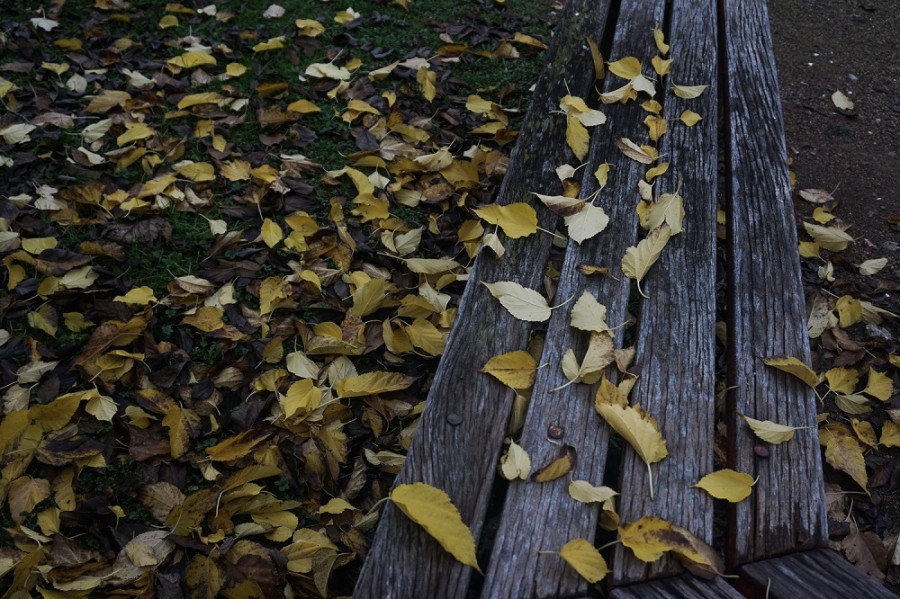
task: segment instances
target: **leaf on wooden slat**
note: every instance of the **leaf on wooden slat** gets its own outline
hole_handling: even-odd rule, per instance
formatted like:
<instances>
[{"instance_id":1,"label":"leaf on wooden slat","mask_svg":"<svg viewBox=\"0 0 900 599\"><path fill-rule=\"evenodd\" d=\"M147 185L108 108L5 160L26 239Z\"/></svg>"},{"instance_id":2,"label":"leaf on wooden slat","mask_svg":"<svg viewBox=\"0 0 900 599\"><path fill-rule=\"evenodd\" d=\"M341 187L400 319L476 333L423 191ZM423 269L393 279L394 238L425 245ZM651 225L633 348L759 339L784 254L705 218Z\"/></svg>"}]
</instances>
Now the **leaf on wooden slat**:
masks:
<instances>
[{"instance_id":1,"label":"leaf on wooden slat","mask_svg":"<svg viewBox=\"0 0 900 599\"><path fill-rule=\"evenodd\" d=\"M834 227L825 227L805 222L803 224L804 228L809 235L825 249L836 252L844 250L850 242L855 240L840 228Z\"/></svg>"},{"instance_id":2,"label":"leaf on wooden slat","mask_svg":"<svg viewBox=\"0 0 900 599\"><path fill-rule=\"evenodd\" d=\"M726 468L706 475L699 480L693 487L702 489L717 499L724 499L732 503L737 503L747 498L751 493L752 487L756 481L752 476Z\"/></svg>"},{"instance_id":3,"label":"leaf on wooden slat","mask_svg":"<svg viewBox=\"0 0 900 599\"><path fill-rule=\"evenodd\" d=\"M586 580L592 584L601 581L610 571L605 560L596 548L588 540L581 538L571 540L559 551L559 555Z\"/></svg>"},{"instance_id":4,"label":"leaf on wooden slat","mask_svg":"<svg viewBox=\"0 0 900 599\"><path fill-rule=\"evenodd\" d=\"M492 204L475 210L476 214L485 221L499 226L509 238L516 239L529 236L537 231L537 217L533 208L525 203L519 202L505 205Z\"/></svg>"},{"instance_id":5,"label":"leaf on wooden slat","mask_svg":"<svg viewBox=\"0 0 900 599\"><path fill-rule=\"evenodd\" d=\"M615 361L612 335L608 332L592 332L584 359L580 366L573 350L567 349L561 362L561 367L565 376L570 383L578 383L593 384L602 378L604 369ZM558 390L554 388L551 392Z\"/></svg>"},{"instance_id":6,"label":"leaf on wooden slat","mask_svg":"<svg viewBox=\"0 0 900 599\"><path fill-rule=\"evenodd\" d=\"M879 258L877 259L873 259L867 260L861 263L858 268L861 275L865 276L869 276L879 273L888 263L888 258Z\"/></svg>"},{"instance_id":7,"label":"leaf on wooden slat","mask_svg":"<svg viewBox=\"0 0 900 599\"><path fill-rule=\"evenodd\" d=\"M614 74L625 79L632 80L641 74L641 63L636 57L625 57L614 62L608 62L607 65L609 71Z\"/></svg>"},{"instance_id":8,"label":"leaf on wooden slat","mask_svg":"<svg viewBox=\"0 0 900 599\"><path fill-rule=\"evenodd\" d=\"M814 389L818 383L818 377L813 370L799 359L791 356L773 356L768 358L764 358L763 362L767 365L792 375L799 379Z\"/></svg>"},{"instance_id":9,"label":"leaf on wooden slat","mask_svg":"<svg viewBox=\"0 0 900 599\"><path fill-rule=\"evenodd\" d=\"M584 503L603 503L607 501L611 498L619 494L609 487L603 486L597 487L584 480L572 480L569 485L568 490L570 496L577 501Z\"/></svg>"},{"instance_id":10,"label":"leaf on wooden slat","mask_svg":"<svg viewBox=\"0 0 900 599\"><path fill-rule=\"evenodd\" d=\"M611 330L605 321L607 309L604 305L600 304L594 296L589 291L584 291L580 298L574 304L570 314L571 320L571 326L579 330L599 332L607 332Z\"/></svg>"},{"instance_id":11,"label":"leaf on wooden slat","mask_svg":"<svg viewBox=\"0 0 900 599\"><path fill-rule=\"evenodd\" d=\"M620 151L628 157L643 164L649 164L655 161L658 157L650 153L644 148L636 144L629 139L622 137L617 140L617 146Z\"/></svg>"},{"instance_id":12,"label":"leaf on wooden slat","mask_svg":"<svg viewBox=\"0 0 900 599\"><path fill-rule=\"evenodd\" d=\"M705 91L708 85L704 85L682 86L673 84L672 89L674 94L680 98L691 99L698 97Z\"/></svg>"},{"instance_id":13,"label":"leaf on wooden slat","mask_svg":"<svg viewBox=\"0 0 900 599\"><path fill-rule=\"evenodd\" d=\"M470 529L464 524L458 510L444 491L420 482L412 484L399 485L390 493L390 498L405 515L420 526L457 560L476 569L480 574L481 570L476 559L475 541Z\"/></svg>"},{"instance_id":14,"label":"leaf on wooden slat","mask_svg":"<svg viewBox=\"0 0 900 599\"><path fill-rule=\"evenodd\" d=\"M702 121L702 116L695 112L688 109L681 114L679 118L686 126L691 127L697 124L701 119Z\"/></svg>"},{"instance_id":15,"label":"leaf on wooden slat","mask_svg":"<svg viewBox=\"0 0 900 599\"><path fill-rule=\"evenodd\" d=\"M530 457L526 451L516 443L511 441L509 448L505 454L501 457L500 471L502 476L508 480L514 480L516 479L527 480L531 472L531 462Z\"/></svg>"},{"instance_id":16,"label":"leaf on wooden slat","mask_svg":"<svg viewBox=\"0 0 900 599\"><path fill-rule=\"evenodd\" d=\"M532 478L535 482L543 483L555 480L569 473L575 465L577 457L576 449L570 445L563 445L560 449L560 454L555 459L545 466L533 473Z\"/></svg>"},{"instance_id":17,"label":"leaf on wooden slat","mask_svg":"<svg viewBox=\"0 0 900 599\"><path fill-rule=\"evenodd\" d=\"M670 165L669 163L661 163L654 167L647 170L644 176L645 181L648 183L653 181L653 179L665 173L668 169Z\"/></svg>"},{"instance_id":18,"label":"leaf on wooden slat","mask_svg":"<svg viewBox=\"0 0 900 599\"><path fill-rule=\"evenodd\" d=\"M605 67L602 55L597 45L592 39L588 37L587 42L591 52L595 75L595 79L602 80L605 76Z\"/></svg>"},{"instance_id":19,"label":"leaf on wooden slat","mask_svg":"<svg viewBox=\"0 0 900 599\"><path fill-rule=\"evenodd\" d=\"M589 108L582 98L570 95L565 95L560 102L560 109L567 115L575 118L583 125L587 127L600 125L606 123L606 115L598 110Z\"/></svg>"},{"instance_id":20,"label":"leaf on wooden slat","mask_svg":"<svg viewBox=\"0 0 900 599\"><path fill-rule=\"evenodd\" d=\"M585 200L571 197L556 195L545 195L533 192L542 202L545 206L555 213L562 216L571 216L580 213L584 208L586 204Z\"/></svg>"},{"instance_id":21,"label":"leaf on wooden slat","mask_svg":"<svg viewBox=\"0 0 900 599\"><path fill-rule=\"evenodd\" d=\"M657 202L650 204L645 218L641 220L641 226L648 230L653 230L665 223L670 227L672 236L681 233L683 229L684 210L683 205L683 198L676 193L666 194L660 194Z\"/></svg>"},{"instance_id":22,"label":"leaf on wooden slat","mask_svg":"<svg viewBox=\"0 0 900 599\"><path fill-rule=\"evenodd\" d=\"M654 516L644 516L638 521L619 526L618 530L622 543L633 551L637 558L646 562L655 562L667 552L672 551L678 556L699 567L694 573L708 578L724 569L721 559L708 544L697 538L685 529Z\"/></svg>"},{"instance_id":23,"label":"leaf on wooden slat","mask_svg":"<svg viewBox=\"0 0 900 599\"><path fill-rule=\"evenodd\" d=\"M492 375L502 383L513 389L526 389L532 386L536 377L537 365L532 356L527 351L515 351L491 357L480 371Z\"/></svg>"},{"instance_id":24,"label":"leaf on wooden slat","mask_svg":"<svg viewBox=\"0 0 900 599\"><path fill-rule=\"evenodd\" d=\"M639 287L641 281L658 258L671 236L671 229L668 224L663 224L648 234L646 238L640 241L637 246L628 247L622 261L622 268L625 276L636 280L639 291L643 297L648 298Z\"/></svg>"},{"instance_id":25,"label":"leaf on wooden slat","mask_svg":"<svg viewBox=\"0 0 900 599\"><path fill-rule=\"evenodd\" d=\"M670 46L665 43L664 33L659 27L657 23L653 30L654 41L656 46L660 53L664 55L668 53Z\"/></svg>"},{"instance_id":26,"label":"leaf on wooden slat","mask_svg":"<svg viewBox=\"0 0 900 599\"><path fill-rule=\"evenodd\" d=\"M653 500L653 484L650 464L660 461L668 455L666 442L662 437L655 419L637 405L633 407L613 403L595 402L595 409L611 427L631 445L647 466L650 489L650 496Z\"/></svg>"},{"instance_id":27,"label":"leaf on wooden slat","mask_svg":"<svg viewBox=\"0 0 900 599\"><path fill-rule=\"evenodd\" d=\"M794 427L778 424L767 420L763 421L757 420L744 415L740 415L747 423L758 438L771 444L776 445L788 441L792 439L796 430L806 427Z\"/></svg>"},{"instance_id":28,"label":"leaf on wooden slat","mask_svg":"<svg viewBox=\"0 0 900 599\"><path fill-rule=\"evenodd\" d=\"M579 244L586 240L591 238L605 230L609 222L609 218L602 208L589 203L578 213L564 218L568 234L571 239Z\"/></svg>"},{"instance_id":29,"label":"leaf on wooden slat","mask_svg":"<svg viewBox=\"0 0 900 599\"><path fill-rule=\"evenodd\" d=\"M526 321L541 322L548 320L551 314L551 310L545 298L536 291L526 288L515 282L509 281L501 281L493 283L482 282L491 293L515 318Z\"/></svg>"},{"instance_id":30,"label":"leaf on wooden slat","mask_svg":"<svg viewBox=\"0 0 900 599\"><path fill-rule=\"evenodd\" d=\"M588 130L576 117L568 116L567 121L566 140L568 145L580 162L583 161L588 152L590 137Z\"/></svg>"},{"instance_id":31,"label":"leaf on wooden slat","mask_svg":"<svg viewBox=\"0 0 900 599\"><path fill-rule=\"evenodd\" d=\"M827 436L825 454L827 463L838 470L847 473L868 494L867 485L868 481L863 454L863 449L857 439L849 435L838 432Z\"/></svg>"}]
</instances>

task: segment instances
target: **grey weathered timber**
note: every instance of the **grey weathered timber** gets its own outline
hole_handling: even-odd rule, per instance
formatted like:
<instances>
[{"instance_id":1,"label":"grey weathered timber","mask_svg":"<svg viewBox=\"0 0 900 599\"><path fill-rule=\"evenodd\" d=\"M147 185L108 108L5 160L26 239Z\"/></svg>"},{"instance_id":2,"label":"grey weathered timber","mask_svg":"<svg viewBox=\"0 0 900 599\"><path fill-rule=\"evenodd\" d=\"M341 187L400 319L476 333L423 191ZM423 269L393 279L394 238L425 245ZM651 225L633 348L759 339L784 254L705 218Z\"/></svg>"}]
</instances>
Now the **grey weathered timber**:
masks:
<instances>
[{"instance_id":1,"label":"grey weathered timber","mask_svg":"<svg viewBox=\"0 0 900 599\"><path fill-rule=\"evenodd\" d=\"M595 539L599 507L575 502L569 495L567 476L551 482L511 481L482 594L484 598L556 597L584 593L590 585L557 555L542 554L538 551L557 551L573 538ZM644 112L635 102L609 110L607 123L594 129L580 196L587 197L598 187L593 173L601 163L608 162L617 166L610 174L608 188L600 193L596 203L607 211L611 224L607 230L580 245L569 240L556 296L558 303L589 290L607 309L607 322L614 327L625 320L631 282L621 274L620 259L628 246L636 243L637 221L637 185L647 167L625 157L616 149L615 140L623 136L638 139L645 137ZM551 318L541 363L549 365L538 372L520 442L531 457L533 470L544 466L557 456L559 448L547 439L549 425L563 428L564 435L556 441L574 446L578 457L573 477L602 485L609 429L593 409L593 387L576 383L554 392L550 390L567 384L560 365L565 350L572 348L580 362L587 347L589 334L570 327L569 307L556 310ZM626 0L621 4L611 56L650 56L653 24L663 20L664 1ZM576 268L583 263L609 266L613 277L584 276ZM625 82L610 75L605 83L607 90L617 88ZM570 153L564 162L576 160Z\"/></svg>"},{"instance_id":2,"label":"grey weathered timber","mask_svg":"<svg viewBox=\"0 0 900 599\"><path fill-rule=\"evenodd\" d=\"M819 549L812 551L792 554L746 565L740 569L740 587L748 597L767 597L771 599L794 599L813 595L818 599L883 599L896 598L895 594L853 566L837 553L829 549Z\"/></svg>"},{"instance_id":3,"label":"grey weathered timber","mask_svg":"<svg viewBox=\"0 0 900 599\"><path fill-rule=\"evenodd\" d=\"M615 588L610 594L610 599L740 599L744 596L720 578L712 580L705 580L689 574L684 575L658 579L648 582Z\"/></svg>"},{"instance_id":4,"label":"grey weathered timber","mask_svg":"<svg viewBox=\"0 0 900 599\"><path fill-rule=\"evenodd\" d=\"M729 530L733 552L728 561L733 565L826 545L826 512L820 454L816 428L816 401L813 391L794 378L764 365L762 359L776 355L790 355L809 363L809 351L804 302L777 79L765 0L727 0L724 4L727 67L730 207L728 216L729 290L732 297L729 328L730 439L732 444L729 460L734 469L760 477L749 499L734 505L734 519ZM770 448L771 458L758 458L753 451L756 440L738 414L787 425L813 428L797 431L792 441Z\"/></svg>"},{"instance_id":5,"label":"grey weathered timber","mask_svg":"<svg viewBox=\"0 0 900 599\"><path fill-rule=\"evenodd\" d=\"M416 433L397 483L424 482L447 492L477 540L480 534L513 396L512 392L488 375L476 372L494 355L526 348L531 326L501 310L480 281L514 280L528 288L540 288L552 237L540 234L517 240L505 240L506 254L499 261L488 251L481 252L475 262L457 316ZM529 201L537 208L539 226L553 231L557 218L529 193L540 188L558 194L562 188L551 189L549 181L556 181L555 168L569 160L570 152L565 143L565 119L552 115L568 88L574 95L586 96L593 80L590 52L583 40L604 29L608 2L593 0L570 0L558 22L545 66L536 88L498 198L498 203ZM354 595L358 598L465 597L473 569L456 562L439 544L388 502L369 554L383 558L365 561Z\"/></svg>"},{"instance_id":6,"label":"grey weathered timber","mask_svg":"<svg viewBox=\"0 0 900 599\"><path fill-rule=\"evenodd\" d=\"M715 413L715 387L717 127L716 1L676 0L672 8L671 31L667 36L673 61L672 72L663 79L667 90L662 102L669 130L661 140L660 153L671 165L667 173L656 180L655 193L675 193L680 179L685 212L683 233L673 236L641 286L650 299L643 300L640 312L636 359L633 369L640 376L631 394L631 404L639 403L657 422L667 444L668 457L652 466L656 499L651 499L646 465L637 454L626 447L622 472L620 516L626 523L651 514L683 527L699 538L711 544L713 529L713 506L711 496L691 486L713 469ZM621 545L616 548L612 577L613 584L641 581L682 571L682 567L670 556L648 565L634 557L630 550ZM697 99L681 99L669 91L671 84L711 86ZM704 118L694 127L686 127L678 118L686 108L698 113Z\"/></svg>"}]
</instances>

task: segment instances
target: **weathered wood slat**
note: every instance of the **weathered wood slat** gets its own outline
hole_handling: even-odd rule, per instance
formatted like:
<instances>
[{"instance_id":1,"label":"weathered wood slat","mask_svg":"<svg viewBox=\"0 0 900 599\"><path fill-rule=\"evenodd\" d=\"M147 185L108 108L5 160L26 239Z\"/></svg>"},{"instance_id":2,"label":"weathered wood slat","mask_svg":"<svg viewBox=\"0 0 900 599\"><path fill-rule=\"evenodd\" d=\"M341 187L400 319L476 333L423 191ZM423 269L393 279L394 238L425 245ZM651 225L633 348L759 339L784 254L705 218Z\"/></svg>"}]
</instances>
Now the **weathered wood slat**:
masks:
<instances>
[{"instance_id":1,"label":"weathered wood slat","mask_svg":"<svg viewBox=\"0 0 900 599\"><path fill-rule=\"evenodd\" d=\"M622 476L620 515L625 522L652 514L685 528L706 542L712 542L713 504L708 494L691 486L713 469L715 414L715 338L717 127L716 1L675 0L672 12L669 57L674 60L671 73L664 79L667 89L673 84L711 86L698 98L689 100L678 98L669 90L662 100L669 131L661 140L660 153L671 165L668 172L657 180L655 193L675 193L680 180L685 212L683 233L672 237L641 287L651 298L642 302L638 330L637 352L634 370L640 376L631 394L632 403L638 403L658 421L670 455L652 467L656 497L651 501L646 465L636 453L626 448ZM641 561L621 545L616 551L612 582L618 584L645 580L682 571L682 567L669 556L650 565ZM688 108L704 117L694 127L686 127L678 118Z\"/></svg>"},{"instance_id":2,"label":"weathered wood slat","mask_svg":"<svg viewBox=\"0 0 900 599\"><path fill-rule=\"evenodd\" d=\"M480 281L514 280L528 288L539 288L551 242L550 236L539 234L506 243L507 252L500 261L487 252L481 252L476 260L450 336L416 434L397 483L425 482L447 492L477 539L480 534L512 400L514 394L490 376L476 373L491 356L526 348L530 324L512 318L487 291ZM554 169L571 155L565 143L565 121L551 114L568 88L573 94L586 95L593 80L590 52L583 40L604 29L608 2L588 0L570 0L559 20L542 75L539 80L497 202L530 201L538 209L539 226L553 231L557 218L528 193L538 188L547 189L556 178ZM353 596L360 598L465 597L472 569L457 562L431 538L388 503ZM559 186L549 193L560 193Z\"/></svg>"},{"instance_id":3,"label":"weathered wood slat","mask_svg":"<svg viewBox=\"0 0 900 599\"><path fill-rule=\"evenodd\" d=\"M599 508L574 501L567 492L568 478L541 484L529 480L511 482L481 597L554 597L586 592L589 585L557 555L537 553L543 550L557 551L573 538L595 539ZM642 122L646 114L635 102L607 111L609 122L594 130L580 197L587 197L598 187L593 172L605 161L617 165L609 177L609 184L597 200L611 218L608 229L580 245L570 240L558 284L557 303L588 290L608 308L607 321L614 327L625 320L631 282L621 274L620 260L627 247L635 243L638 224L635 209L638 182L643 176L646 167L624 157L616 148L615 140L622 136L638 139L647 136ZM553 393L549 391L567 384L560 367L563 354L571 347L581 361L587 346L588 334L570 327L569 307L557 310L551 318L542 363L549 364L538 373L520 443L531 455L533 468L544 466L557 456L559 448L547 439L549 425L561 426L565 435L556 441L575 447L579 459L571 475L599 486L603 481L609 430L593 409L594 388L583 384L573 384ZM663 20L664 1L628 0L621 4L611 56L650 56L653 24ZM583 276L576 268L583 263L610 266L611 277ZM606 89L616 88L624 83L611 75L605 83Z\"/></svg>"},{"instance_id":4,"label":"weathered wood slat","mask_svg":"<svg viewBox=\"0 0 900 599\"><path fill-rule=\"evenodd\" d=\"M744 596L720 578L712 580L704 580L689 574L680 576L657 579L653 581L616 588L610 594L610 599L742 599Z\"/></svg>"},{"instance_id":5,"label":"weathered wood slat","mask_svg":"<svg viewBox=\"0 0 900 599\"><path fill-rule=\"evenodd\" d=\"M848 598L869 599L887 599L897 596L870 577L858 570L837 553L829 549L820 549L807 552L797 553L746 565L740 569L740 586L748 597L767 597L771 599L792 599L814 595L818 599L844 599Z\"/></svg>"},{"instance_id":6,"label":"weathered wood slat","mask_svg":"<svg viewBox=\"0 0 900 599\"><path fill-rule=\"evenodd\" d=\"M730 461L734 469L760 477L750 498L735 505L730 535L734 551L729 560L731 564L753 561L787 552L824 546L827 540L825 499L816 424L816 406L814 393L795 378L765 366L761 359L784 353L808 362L809 352L801 278L777 79L765 0L725 1L724 18L728 78L730 202L728 218L729 273L730 280L729 369L731 391L729 424L732 443ZM792 441L771 448L769 459L755 457L755 438L737 414L793 426L814 426L806 430L798 430Z\"/></svg>"}]
</instances>

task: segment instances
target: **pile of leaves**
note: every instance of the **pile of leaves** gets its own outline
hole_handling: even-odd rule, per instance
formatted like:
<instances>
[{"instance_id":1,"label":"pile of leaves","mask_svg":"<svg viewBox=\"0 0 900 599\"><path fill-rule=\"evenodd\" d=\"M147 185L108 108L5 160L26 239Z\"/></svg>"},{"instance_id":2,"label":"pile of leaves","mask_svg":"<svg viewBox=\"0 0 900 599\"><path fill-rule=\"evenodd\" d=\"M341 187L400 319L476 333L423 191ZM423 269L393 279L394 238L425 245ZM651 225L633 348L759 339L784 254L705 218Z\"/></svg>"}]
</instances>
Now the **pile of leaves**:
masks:
<instances>
[{"instance_id":1,"label":"pile of leaves","mask_svg":"<svg viewBox=\"0 0 900 599\"><path fill-rule=\"evenodd\" d=\"M253 1L168 3L138 0L55 0L38 7L0 7L0 102L0 257L0 387L0 454L0 588L74 597L124 593L180 597L182 585L209 596L349 595L378 515L367 510L386 493L401 464L456 311L468 266L487 230L476 212L495 198L529 94L549 38L546 18L524 17L501 5L476 15L443 0L425 4L362 2L352 8L311 1L287 8Z\"/></svg>"}]
</instances>

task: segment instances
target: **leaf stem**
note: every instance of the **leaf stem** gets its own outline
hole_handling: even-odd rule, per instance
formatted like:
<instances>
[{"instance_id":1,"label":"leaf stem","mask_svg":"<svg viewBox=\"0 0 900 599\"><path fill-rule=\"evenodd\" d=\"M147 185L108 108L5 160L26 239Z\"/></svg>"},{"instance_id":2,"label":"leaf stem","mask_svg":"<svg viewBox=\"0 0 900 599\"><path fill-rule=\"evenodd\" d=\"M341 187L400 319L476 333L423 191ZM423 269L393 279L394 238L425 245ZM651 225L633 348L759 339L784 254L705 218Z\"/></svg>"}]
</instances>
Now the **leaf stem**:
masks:
<instances>
[{"instance_id":1,"label":"leaf stem","mask_svg":"<svg viewBox=\"0 0 900 599\"><path fill-rule=\"evenodd\" d=\"M649 462L645 462L646 466L647 466L649 483L650 495L651 500L655 499L654 498L653 479L651 467Z\"/></svg>"}]
</instances>

